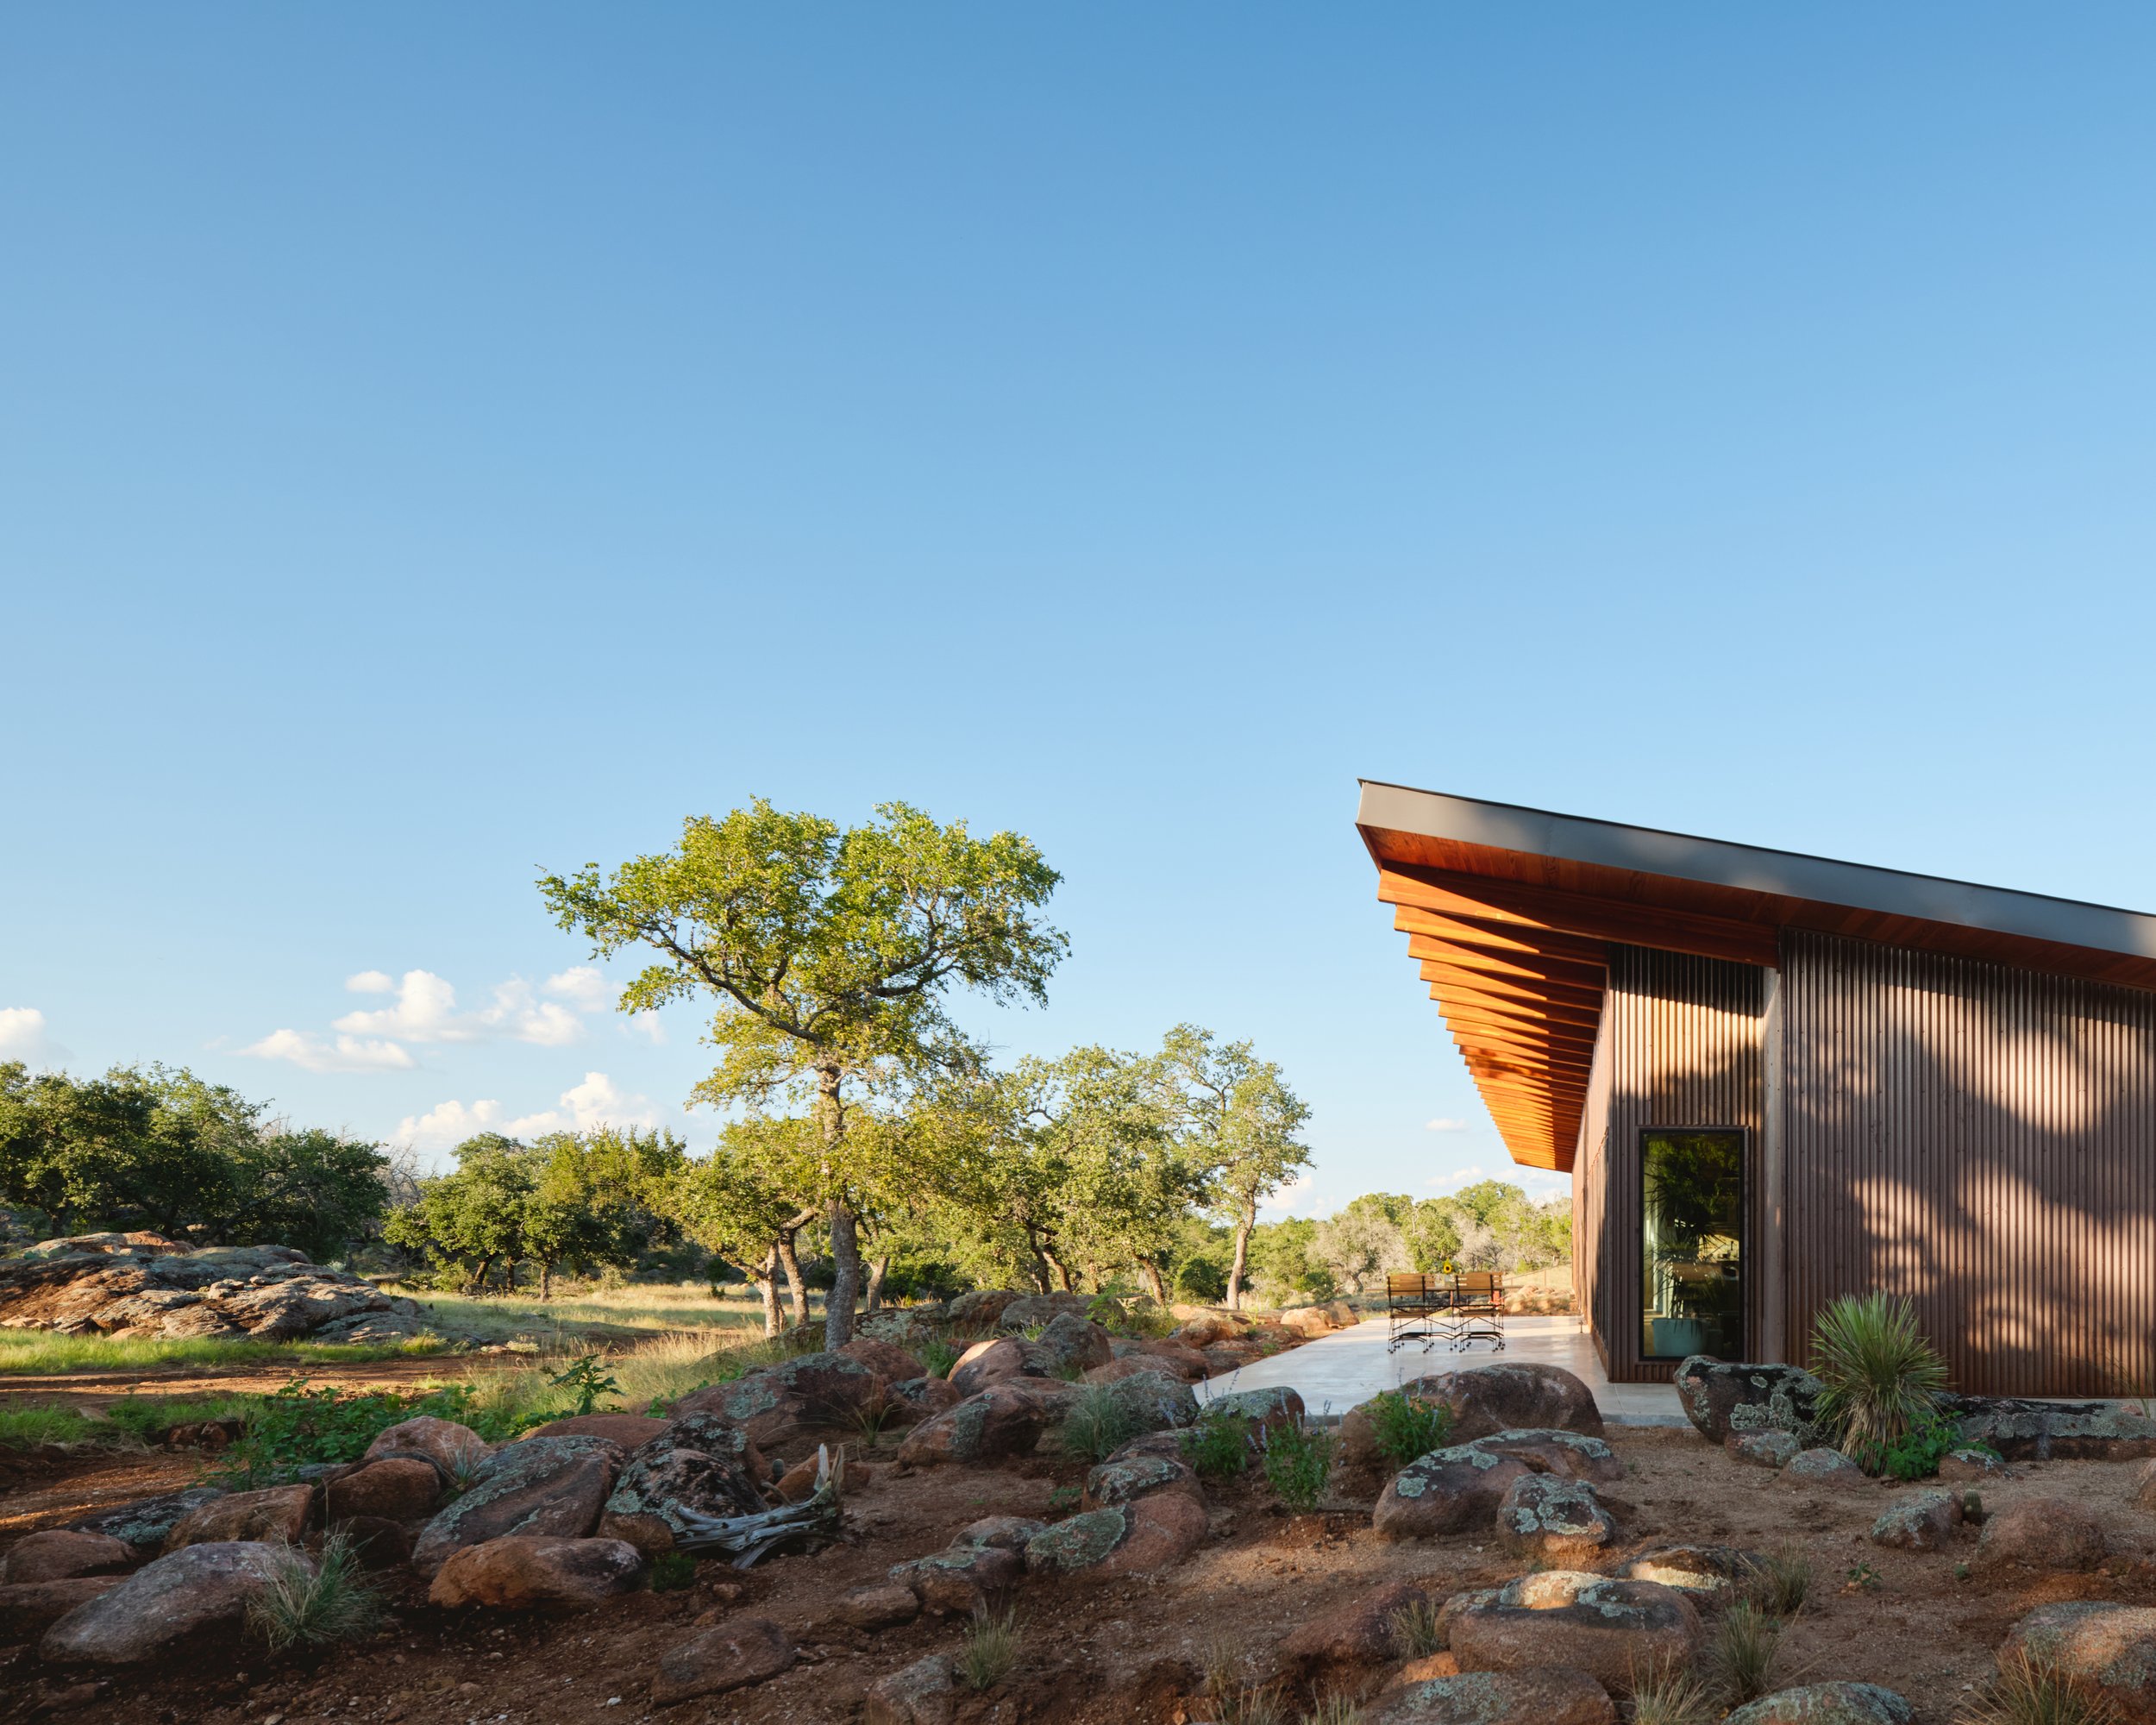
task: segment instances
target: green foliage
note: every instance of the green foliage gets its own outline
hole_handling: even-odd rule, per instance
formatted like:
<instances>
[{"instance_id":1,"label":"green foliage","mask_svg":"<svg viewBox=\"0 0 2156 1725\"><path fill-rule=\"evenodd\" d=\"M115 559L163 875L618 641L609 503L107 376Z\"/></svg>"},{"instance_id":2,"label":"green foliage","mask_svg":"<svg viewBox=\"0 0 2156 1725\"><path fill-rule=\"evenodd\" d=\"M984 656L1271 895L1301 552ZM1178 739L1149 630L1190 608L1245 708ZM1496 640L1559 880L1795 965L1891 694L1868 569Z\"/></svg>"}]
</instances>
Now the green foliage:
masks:
<instances>
[{"instance_id":1,"label":"green foliage","mask_svg":"<svg viewBox=\"0 0 2156 1725\"><path fill-rule=\"evenodd\" d=\"M1861 1561L1847 1569L1844 1592L1863 1593L1876 1590L1882 1578L1876 1568L1867 1561Z\"/></svg>"},{"instance_id":2,"label":"green foliage","mask_svg":"<svg viewBox=\"0 0 2156 1725\"><path fill-rule=\"evenodd\" d=\"M498 1264L511 1286L520 1262L539 1267L543 1296L557 1268L570 1267L583 1272L633 1265L642 1253L671 1236L670 1211L686 1160L684 1145L673 1133L602 1127L579 1133L554 1133L529 1145L497 1134L481 1134L455 1147L456 1170L418 1182L417 1200L392 1213L382 1231L387 1242L439 1265L456 1267L467 1288L483 1288Z\"/></svg>"},{"instance_id":3,"label":"green foliage","mask_svg":"<svg viewBox=\"0 0 2156 1725\"><path fill-rule=\"evenodd\" d=\"M484 1407L467 1384L411 1394L386 1389L342 1391L334 1387L309 1388L307 1379L296 1378L251 1406L241 1439L225 1452L217 1474L249 1488L289 1477L301 1465L354 1462L382 1431L407 1419L427 1414L468 1425L489 1441L501 1441L556 1415L549 1410L530 1410L507 1418Z\"/></svg>"},{"instance_id":4,"label":"green foliage","mask_svg":"<svg viewBox=\"0 0 2156 1725\"><path fill-rule=\"evenodd\" d=\"M1331 1472L1335 1446L1332 1433L1304 1421L1262 1427L1257 1440L1264 1475L1275 1496L1289 1511L1302 1515L1314 1510L1322 1497Z\"/></svg>"},{"instance_id":5,"label":"green foliage","mask_svg":"<svg viewBox=\"0 0 2156 1725\"><path fill-rule=\"evenodd\" d=\"M1709 1725L1719 1716L1704 1678L1671 1659L1636 1664L1631 1673L1633 1690L1629 1711L1630 1725Z\"/></svg>"},{"instance_id":6,"label":"green foliage","mask_svg":"<svg viewBox=\"0 0 2156 1725\"><path fill-rule=\"evenodd\" d=\"M1059 1442L1065 1451L1099 1463L1145 1429L1144 1422L1129 1398L1118 1394L1114 1384L1087 1385L1074 1396L1059 1430Z\"/></svg>"},{"instance_id":7,"label":"green foliage","mask_svg":"<svg viewBox=\"0 0 2156 1725\"><path fill-rule=\"evenodd\" d=\"M1442 1603L1422 1595L1394 1613L1388 1622L1395 1650L1403 1659L1416 1659L1445 1650L1445 1641L1441 1625Z\"/></svg>"},{"instance_id":8,"label":"green foliage","mask_svg":"<svg viewBox=\"0 0 2156 1725\"><path fill-rule=\"evenodd\" d=\"M867 1098L890 1099L981 1070L982 1051L947 1013L946 995L956 985L999 1000L1045 1001L1047 981L1069 943L1040 913L1060 879L1029 840L1008 831L976 840L962 822L944 826L903 803L881 805L875 822L844 831L822 817L780 812L762 799L718 819L690 818L675 850L633 858L604 877L596 863L538 883L561 927L585 934L598 957L642 946L655 958L622 992L621 1009L637 1013L694 995L714 1009L707 1039L720 1053L719 1065L694 1091L698 1101L763 1112L781 1101L812 1110L821 1153L797 1162L782 1195L829 1221L837 1289L826 1321L833 1346L849 1336L860 1275L859 1217L920 1199L926 1149L938 1131L877 1130Z\"/></svg>"},{"instance_id":9,"label":"green foliage","mask_svg":"<svg viewBox=\"0 0 2156 1725\"><path fill-rule=\"evenodd\" d=\"M945 1377L962 1355L962 1350L942 1339L932 1339L921 1346L917 1352L927 1376L936 1377Z\"/></svg>"},{"instance_id":10,"label":"green foliage","mask_svg":"<svg viewBox=\"0 0 2156 1725\"><path fill-rule=\"evenodd\" d=\"M1774 1689L1773 1671L1777 1650L1781 1621L1747 1600L1740 1599L1729 1605L1714 1628L1706 1656L1707 1671L1725 1706L1733 1709L1758 1699Z\"/></svg>"},{"instance_id":11,"label":"green foliage","mask_svg":"<svg viewBox=\"0 0 2156 1725\"><path fill-rule=\"evenodd\" d=\"M652 1561L649 1577L649 1588L655 1592L685 1590L693 1586L696 1578L696 1560L686 1553L677 1551L670 1551L661 1554Z\"/></svg>"},{"instance_id":12,"label":"green foliage","mask_svg":"<svg viewBox=\"0 0 2156 1725\"><path fill-rule=\"evenodd\" d=\"M1818 1314L1812 1332L1810 1368L1826 1387L1817 1403L1816 1417L1862 1465L1869 1457L1875 1466L1887 1451L1934 1417L1947 1381L1945 1363L1920 1331L1914 1307L1907 1300L1878 1290L1868 1295L1842 1295Z\"/></svg>"},{"instance_id":13,"label":"green foliage","mask_svg":"<svg viewBox=\"0 0 2156 1725\"><path fill-rule=\"evenodd\" d=\"M2023 1652L2002 1665L1987 1689L1954 1714L1954 1725L2122 1725L2123 1712L2098 1689L2076 1682L2053 1667L2034 1660Z\"/></svg>"},{"instance_id":14,"label":"green foliage","mask_svg":"<svg viewBox=\"0 0 2156 1725\"><path fill-rule=\"evenodd\" d=\"M1445 1402L1411 1396L1402 1389L1394 1389L1373 1397L1369 1404L1373 1437L1382 1456L1395 1472L1426 1454L1445 1446L1454 1424L1453 1410Z\"/></svg>"},{"instance_id":15,"label":"green foliage","mask_svg":"<svg viewBox=\"0 0 2156 1725\"><path fill-rule=\"evenodd\" d=\"M1920 1414L1915 1424L1890 1443L1864 1443L1850 1439L1849 1455L1867 1472L1905 1481L1935 1476L1944 1458L1959 1445L1959 1421L1934 1409Z\"/></svg>"},{"instance_id":16,"label":"green foliage","mask_svg":"<svg viewBox=\"0 0 2156 1725\"><path fill-rule=\"evenodd\" d=\"M573 1414L585 1417L592 1414L600 1397L620 1394L620 1385L617 1378L605 1371L603 1357L596 1352L581 1356L561 1372L548 1380L553 1388L568 1390L574 1401Z\"/></svg>"},{"instance_id":17,"label":"green foliage","mask_svg":"<svg viewBox=\"0 0 2156 1725\"><path fill-rule=\"evenodd\" d=\"M125 1436L117 1429L86 1417L75 1408L56 1404L0 1407L0 1449L28 1449L40 1445L119 1441Z\"/></svg>"},{"instance_id":18,"label":"green foliage","mask_svg":"<svg viewBox=\"0 0 2156 1725\"><path fill-rule=\"evenodd\" d=\"M384 1613L384 1600L367 1576L347 1536L341 1531L328 1534L311 1564L304 1552L289 1546L278 1552L266 1584L249 1603L247 1620L275 1653L292 1648L322 1648L365 1637L380 1624Z\"/></svg>"},{"instance_id":19,"label":"green foliage","mask_svg":"<svg viewBox=\"0 0 2156 1725\"><path fill-rule=\"evenodd\" d=\"M1198 1421L1181 1433L1179 1440L1185 1458L1203 1479L1225 1481L1247 1471L1253 1449L1251 1421L1237 1413L1203 1412Z\"/></svg>"},{"instance_id":20,"label":"green foliage","mask_svg":"<svg viewBox=\"0 0 2156 1725\"><path fill-rule=\"evenodd\" d=\"M379 1147L270 1118L266 1106L199 1079L185 1069L115 1067L99 1079L77 1079L59 1071L32 1076L22 1063L0 1063L0 1202L42 1213L56 1235L104 1229L147 1229L208 1245L291 1245L319 1260L335 1258L373 1233L384 1208L385 1158Z\"/></svg>"},{"instance_id":21,"label":"green foliage","mask_svg":"<svg viewBox=\"0 0 2156 1725\"><path fill-rule=\"evenodd\" d=\"M968 1687L978 1692L987 1690L1006 1679L1016 1666L1023 1647L1014 1606L994 1611L984 1606L977 1608L962 1639L957 1661L959 1673Z\"/></svg>"}]
</instances>

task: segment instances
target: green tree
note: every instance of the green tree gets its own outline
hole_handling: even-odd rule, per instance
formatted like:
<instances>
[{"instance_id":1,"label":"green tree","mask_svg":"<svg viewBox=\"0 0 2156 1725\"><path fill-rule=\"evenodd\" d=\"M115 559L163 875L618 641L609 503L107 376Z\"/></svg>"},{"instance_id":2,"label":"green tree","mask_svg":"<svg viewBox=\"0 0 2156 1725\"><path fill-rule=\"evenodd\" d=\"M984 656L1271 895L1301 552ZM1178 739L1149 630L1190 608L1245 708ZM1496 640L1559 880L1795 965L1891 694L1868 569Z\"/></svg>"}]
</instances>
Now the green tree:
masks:
<instances>
[{"instance_id":1,"label":"green tree","mask_svg":"<svg viewBox=\"0 0 2156 1725\"><path fill-rule=\"evenodd\" d=\"M1240 1309L1250 1239L1260 1203L1310 1162L1310 1152L1297 1137L1311 1111L1288 1087L1276 1063L1257 1060L1249 1040L1222 1044L1208 1031L1184 1024L1169 1032L1158 1060L1167 1099L1179 1126L1179 1140L1212 1205L1233 1230L1233 1253L1225 1280L1225 1298L1229 1309Z\"/></svg>"},{"instance_id":2,"label":"green tree","mask_svg":"<svg viewBox=\"0 0 2156 1725\"><path fill-rule=\"evenodd\" d=\"M907 1176L874 1157L893 1141L880 1132L849 1138L849 1109L869 1095L895 1096L941 1074L978 1067L981 1051L947 1015L945 998L957 986L1000 1000L1045 1000L1045 983L1068 941L1038 915L1060 879L1027 839L1007 832L979 841L960 823L944 826L902 803L881 806L877 822L845 830L820 817L778 812L761 799L719 819L691 818L675 850L631 859L605 877L597 865L540 880L540 890L561 926L589 938L595 957L642 945L658 956L622 993L621 1009L639 1012L699 994L716 1006L708 1039L722 1053L718 1067L693 1094L713 1105L764 1107L782 1093L810 1105L822 1139L813 1192L829 1233L836 1276L827 1310L826 1344L836 1348L850 1339L862 1276L858 1217Z\"/></svg>"},{"instance_id":3,"label":"green tree","mask_svg":"<svg viewBox=\"0 0 2156 1725\"><path fill-rule=\"evenodd\" d=\"M812 1217L774 1184L754 1142L753 1123L736 1123L708 1158L682 1166L670 1182L667 1209L690 1239L748 1277L760 1292L766 1336L776 1336L781 1329L777 1288L782 1244L792 1263L791 1290L796 1323L806 1314L798 1258L793 1258L793 1238Z\"/></svg>"},{"instance_id":4,"label":"green tree","mask_svg":"<svg viewBox=\"0 0 2156 1725\"><path fill-rule=\"evenodd\" d=\"M499 1134L480 1134L457 1145L452 1152L458 1165L454 1172L423 1181L419 1201L392 1214L383 1232L390 1243L461 1267L467 1291L482 1290L496 1263L505 1265L509 1285L513 1288L516 1264L530 1254L527 1240L527 1208L536 1183L527 1145Z\"/></svg>"}]
</instances>

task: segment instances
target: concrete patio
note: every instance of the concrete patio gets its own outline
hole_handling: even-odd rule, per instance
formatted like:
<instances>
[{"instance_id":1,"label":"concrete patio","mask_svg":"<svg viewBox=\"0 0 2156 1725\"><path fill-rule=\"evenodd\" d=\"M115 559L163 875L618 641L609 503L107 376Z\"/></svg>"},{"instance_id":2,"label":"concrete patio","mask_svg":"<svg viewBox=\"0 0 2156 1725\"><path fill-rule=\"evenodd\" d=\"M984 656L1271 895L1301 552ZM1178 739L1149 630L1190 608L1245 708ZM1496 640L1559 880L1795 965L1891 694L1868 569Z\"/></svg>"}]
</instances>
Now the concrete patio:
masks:
<instances>
[{"instance_id":1,"label":"concrete patio","mask_svg":"<svg viewBox=\"0 0 2156 1725\"><path fill-rule=\"evenodd\" d=\"M1683 1426L1687 1422L1674 1388L1667 1384L1612 1384L1604 1374L1588 1333L1570 1315L1515 1317L1506 1320L1504 1351L1495 1352L1484 1341L1460 1352L1439 1344L1426 1352L1419 1341L1388 1352L1388 1325L1382 1318L1371 1319L1196 1386L1200 1402L1218 1394L1284 1385L1296 1389L1310 1415L1337 1417L1356 1404L1418 1377L1501 1361L1532 1362L1561 1366L1588 1384L1607 1423L1625 1425Z\"/></svg>"}]
</instances>

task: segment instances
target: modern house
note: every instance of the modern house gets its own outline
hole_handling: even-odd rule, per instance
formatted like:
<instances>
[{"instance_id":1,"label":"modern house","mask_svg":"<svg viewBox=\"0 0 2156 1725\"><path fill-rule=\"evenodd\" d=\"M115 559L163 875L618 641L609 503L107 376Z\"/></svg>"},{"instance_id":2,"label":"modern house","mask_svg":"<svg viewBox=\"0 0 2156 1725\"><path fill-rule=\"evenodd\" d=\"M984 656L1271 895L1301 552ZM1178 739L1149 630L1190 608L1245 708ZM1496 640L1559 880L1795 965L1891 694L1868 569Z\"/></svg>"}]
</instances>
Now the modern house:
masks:
<instances>
[{"instance_id":1,"label":"modern house","mask_svg":"<svg viewBox=\"0 0 2156 1725\"><path fill-rule=\"evenodd\" d=\"M1572 1175L1576 1291L1612 1381L1666 1380L1684 1355L1801 1360L1814 1314L1838 1295L1880 1288L1909 1296L1965 1393L2109 1396L2156 1391L2156 916L1365 781L1357 820L1395 917L1515 1162Z\"/></svg>"}]
</instances>

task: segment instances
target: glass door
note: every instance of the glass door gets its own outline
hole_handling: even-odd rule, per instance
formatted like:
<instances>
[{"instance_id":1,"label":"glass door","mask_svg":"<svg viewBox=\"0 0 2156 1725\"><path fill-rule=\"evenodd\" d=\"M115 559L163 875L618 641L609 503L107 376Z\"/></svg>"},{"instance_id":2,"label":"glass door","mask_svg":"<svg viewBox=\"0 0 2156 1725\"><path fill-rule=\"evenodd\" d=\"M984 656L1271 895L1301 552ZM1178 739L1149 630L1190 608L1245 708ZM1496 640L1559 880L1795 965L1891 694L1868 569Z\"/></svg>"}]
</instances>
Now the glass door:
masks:
<instances>
[{"instance_id":1,"label":"glass door","mask_svg":"<svg viewBox=\"0 0 2156 1725\"><path fill-rule=\"evenodd\" d=\"M1745 1132L1739 1130L1647 1129L1641 1133L1642 1358L1674 1360L1701 1353L1732 1361L1744 1358L1743 1245Z\"/></svg>"}]
</instances>

